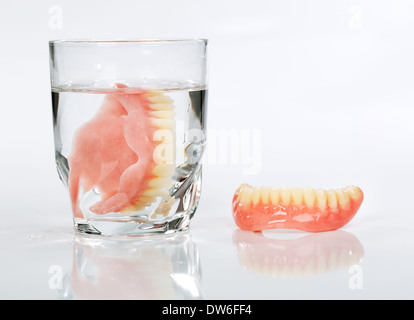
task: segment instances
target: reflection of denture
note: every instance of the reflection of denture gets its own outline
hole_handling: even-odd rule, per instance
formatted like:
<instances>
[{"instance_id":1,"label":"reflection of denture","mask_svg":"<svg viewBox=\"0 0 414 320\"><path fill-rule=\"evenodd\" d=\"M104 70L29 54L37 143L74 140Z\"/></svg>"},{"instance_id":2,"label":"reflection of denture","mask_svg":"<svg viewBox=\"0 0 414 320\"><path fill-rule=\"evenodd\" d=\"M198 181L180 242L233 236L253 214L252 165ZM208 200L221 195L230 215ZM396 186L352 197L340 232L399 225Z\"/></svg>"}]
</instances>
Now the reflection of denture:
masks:
<instances>
[{"instance_id":1,"label":"reflection of denture","mask_svg":"<svg viewBox=\"0 0 414 320\"><path fill-rule=\"evenodd\" d=\"M355 236L347 232L340 230L324 233L316 233L303 236L297 239L283 240L267 238L261 233L254 233L241 230L236 230L233 234L233 244L240 263L242 267L251 272L268 277L279 278L297 278L325 273L349 267L360 263L364 254L363 246Z\"/></svg>"},{"instance_id":2,"label":"reflection of denture","mask_svg":"<svg viewBox=\"0 0 414 320\"><path fill-rule=\"evenodd\" d=\"M171 186L175 167L174 163L175 151L174 146L175 132L174 108L171 99L159 92L153 91L141 91L132 93L118 92L107 94L101 107L94 118L79 128L75 135L71 154L69 160L69 188L74 212L76 217L83 217L79 204L79 198L93 188L100 194L102 200L89 207L90 211L100 215L112 212L122 212L127 213L141 210L155 201L157 196L168 200L168 190ZM116 89L127 89L125 85L117 84Z\"/></svg>"},{"instance_id":3,"label":"reflection of denture","mask_svg":"<svg viewBox=\"0 0 414 320\"><path fill-rule=\"evenodd\" d=\"M266 229L295 229L312 232L319 232L333 230L337 229L343 226L353 218L360 206L363 200L363 194L360 188L352 186L341 189L325 191L321 189L315 190L311 188L301 189L303 188L252 187L246 184L242 184L237 190L233 198L233 216L238 227L245 230L254 231L258 231Z\"/></svg>"}]
</instances>

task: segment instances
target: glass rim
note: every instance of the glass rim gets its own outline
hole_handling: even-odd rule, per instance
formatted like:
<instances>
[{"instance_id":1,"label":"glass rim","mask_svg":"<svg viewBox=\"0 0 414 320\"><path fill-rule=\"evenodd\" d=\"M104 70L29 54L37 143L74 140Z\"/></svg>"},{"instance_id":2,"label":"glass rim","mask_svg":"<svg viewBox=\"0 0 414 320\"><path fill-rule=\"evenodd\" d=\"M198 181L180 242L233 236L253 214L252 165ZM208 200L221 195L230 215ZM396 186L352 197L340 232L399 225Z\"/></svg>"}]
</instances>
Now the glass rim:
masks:
<instances>
[{"instance_id":1,"label":"glass rim","mask_svg":"<svg viewBox=\"0 0 414 320\"><path fill-rule=\"evenodd\" d=\"M72 45L80 44L103 45L128 44L143 44L147 43L149 44L154 43L152 44L173 43L178 43L189 42L187 43L196 42L201 42L208 43L208 38L189 38L163 39L159 39L155 38L153 39L60 39L50 40L49 43L50 46L55 45L65 44L69 45L74 44Z\"/></svg>"}]
</instances>

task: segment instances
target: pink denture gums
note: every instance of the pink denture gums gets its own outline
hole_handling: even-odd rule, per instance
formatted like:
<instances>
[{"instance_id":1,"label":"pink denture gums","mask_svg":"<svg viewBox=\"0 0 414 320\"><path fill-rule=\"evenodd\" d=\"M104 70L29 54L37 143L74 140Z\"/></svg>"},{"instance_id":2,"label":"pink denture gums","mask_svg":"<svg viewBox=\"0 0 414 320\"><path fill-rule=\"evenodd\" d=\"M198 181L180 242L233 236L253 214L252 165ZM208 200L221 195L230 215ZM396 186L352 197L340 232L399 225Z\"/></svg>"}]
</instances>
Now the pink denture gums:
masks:
<instances>
[{"instance_id":1,"label":"pink denture gums","mask_svg":"<svg viewBox=\"0 0 414 320\"><path fill-rule=\"evenodd\" d=\"M76 217L83 217L79 202L80 191L84 194L95 187L102 199L88 208L94 214L103 214L115 212L139 210L171 185L171 176L174 169L171 152L169 154L169 163L162 159L156 157L157 150L163 142L164 157L166 150L170 151L174 125L174 116L173 107L170 99L160 93L144 91L129 93L121 92L107 93L102 105L94 117L79 128L75 135L72 148L72 152L69 158L69 189L74 213ZM117 84L116 89L127 89L125 85ZM165 145L170 142L169 148Z\"/></svg>"}]
</instances>

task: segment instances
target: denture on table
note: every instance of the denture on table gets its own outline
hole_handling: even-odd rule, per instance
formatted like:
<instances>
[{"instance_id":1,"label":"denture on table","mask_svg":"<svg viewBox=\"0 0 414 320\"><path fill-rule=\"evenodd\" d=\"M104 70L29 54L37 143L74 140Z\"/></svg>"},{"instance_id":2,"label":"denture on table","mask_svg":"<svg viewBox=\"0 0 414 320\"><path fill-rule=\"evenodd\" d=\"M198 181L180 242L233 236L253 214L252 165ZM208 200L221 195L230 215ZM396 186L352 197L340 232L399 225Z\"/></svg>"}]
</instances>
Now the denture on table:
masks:
<instances>
[{"instance_id":1,"label":"denture on table","mask_svg":"<svg viewBox=\"0 0 414 320\"><path fill-rule=\"evenodd\" d=\"M131 93L121 90L129 87L117 83L115 87L122 91L107 94L100 108L93 119L81 126L75 134L71 154L69 158L69 187L73 210L76 217L84 217L80 208L80 198L92 188L102 196L100 201L89 207L89 210L96 214L103 214L115 212L129 213L141 210L155 201L157 196L168 199L168 190L172 184L172 178L175 168L175 119L174 106L170 98L157 91L142 91Z\"/></svg>"},{"instance_id":2,"label":"denture on table","mask_svg":"<svg viewBox=\"0 0 414 320\"><path fill-rule=\"evenodd\" d=\"M233 198L233 217L237 225L240 229L252 231L260 231L266 229L296 229L311 232L318 232L334 230L340 228L349 222L355 215L363 200L363 191L358 187L354 186L350 186L340 189L333 190L333 189L328 190L308 188L266 187L253 187L243 183L236 191Z\"/></svg>"}]
</instances>

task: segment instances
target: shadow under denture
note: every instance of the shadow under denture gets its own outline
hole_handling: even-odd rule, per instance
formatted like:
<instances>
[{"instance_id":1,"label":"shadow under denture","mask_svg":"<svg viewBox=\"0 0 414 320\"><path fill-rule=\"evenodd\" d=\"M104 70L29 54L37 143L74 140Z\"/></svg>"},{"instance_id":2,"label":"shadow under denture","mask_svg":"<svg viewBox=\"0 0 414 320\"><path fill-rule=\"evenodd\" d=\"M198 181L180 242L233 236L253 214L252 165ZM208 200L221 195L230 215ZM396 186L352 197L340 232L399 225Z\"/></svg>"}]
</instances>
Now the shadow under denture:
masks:
<instances>
[{"instance_id":1,"label":"shadow under denture","mask_svg":"<svg viewBox=\"0 0 414 320\"><path fill-rule=\"evenodd\" d=\"M353 234L340 230L318 233L308 234L299 238L290 240L268 238L260 232L256 232L246 231L238 229L233 232L233 245L241 266L250 272L261 275L274 278L298 278L311 276L345 268L360 263L364 254L364 250L362 244Z\"/></svg>"},{"instance_id":2,"label":"shadow under denture","mask_svg":"<svg viewBox=\"0 0 414 320\"><path fill-rule=\"evenodd\" d=\"M104 214L114 212L120 212L129 213L141 210L155 201L156 197L163 197L172 183L171 177L174 170L175 142L174 128L175 124L172 101L161 93L150 92L130 93L115 93L107 94L101 107L93 119L81 126L76 133L73 144L72 153L69 158L69 188L75 217L82 218L83 214L79 207L79 198L93 188L99 191L102 200L90 206L89 210L96 214ZM165 159L155 159L161 146ZM117 88L126 89L126 86L118 84ZM166 159L170 160L168 164L161 162ZM79 195L79 189L84 192ZM168 136L164 135L168 130Z\"/></svg>"},{"instance_id":3,"label":"shadow under denture","mask_svg":"<svg viewBox=\"0 0 414 320\"><path fill-rule=\"evenodd\" d=\"M125 238L119 239L91 236L78 234L75 239L73 250L73 259L71 277L65 284L66 298L79 299L135 299L202 299L200 283L200 267L198 250L188 233L182 233L178 235L142 237L138 239Z\"/></svg>"}]
</instances>

